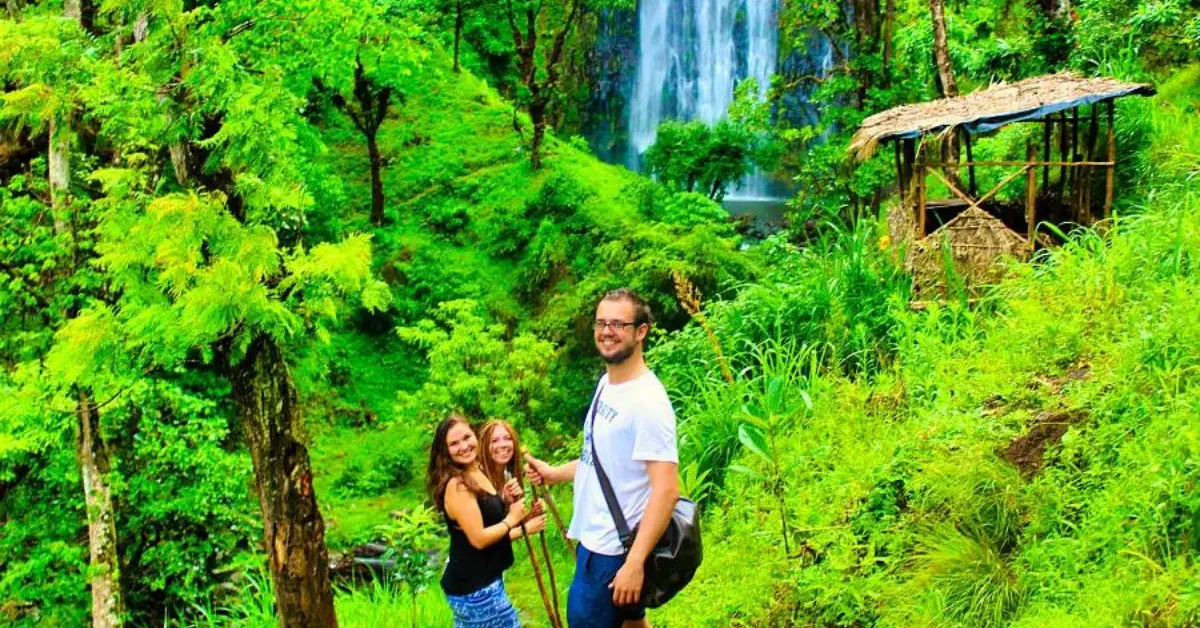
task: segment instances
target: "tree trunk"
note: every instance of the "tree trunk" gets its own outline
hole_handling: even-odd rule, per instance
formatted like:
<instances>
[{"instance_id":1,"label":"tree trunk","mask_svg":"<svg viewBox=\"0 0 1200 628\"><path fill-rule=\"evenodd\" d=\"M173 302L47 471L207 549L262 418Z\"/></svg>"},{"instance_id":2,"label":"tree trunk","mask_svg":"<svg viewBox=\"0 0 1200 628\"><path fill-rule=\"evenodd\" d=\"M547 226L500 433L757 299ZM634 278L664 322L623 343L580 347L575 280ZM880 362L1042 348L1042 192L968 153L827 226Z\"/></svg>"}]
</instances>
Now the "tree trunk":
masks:
<instances>
[{"instance_id":1,"label":"tree trunk","mask_svg":"<svg viewBox=\"0 0 1200 628\"><path fill-rule=\"evenodd\" d=\"M86 393L80 391L77 409L78 426L77 445L77 457L81 472L87 509L90 562L89 580L92 596L92 628L115 628L123 625L123 608L119 583L119 573L114 510L111 489L107 481L110 465L99 428L99 415L93 409Z\"/></svg>"},{"instance_id":2,"label":"tree trunk","mask_svg":"<svg viewBox=\"0 0 1200 628\"><path fill-rule=\"evenodd\" d=\"M5 5L9 18L16 22L20 22L20 10L21 8L19 0L6 0Z\"/></svg>"},{"instance_id":3,"label":"tree trunk","mask_svg":"<svg viewBox=\"0 0 1200 628\"><path fill-rule=\"evenodd\" d=\"M64 0L64 13L65 17L78 21L82 20L82 0Z\"/></svg>"},{"instance_id":4,"label":"tree trunk","mask_svg":"<svg viewBox=\"0 0 1200 628\"><path fill-rule=\"evenodd\" d=\"M546 111L547 105L543 98L534 96L529 106L529 112L533 128L531 146L531 166L534 171L539 170L542 166L542 143L544 138L546 125Z\"/></svg>"},{"instance_id":5,"label":"tree trunk","mask_svg":"<svg viewBox=\"0 0 1200 628\"><path fill-rule=\"evenodd\" d=\"M264 543L274 584L278 625L287 628L322 628L336 626L323 521L312 486L312 475L307 448L297 437L300 419L297 396L280 348L270 336L259 334L251 343L244 358L228 370L233 397L247 435L253 462L255 482L264 522Z\"/></svg>"},{"instance_id":6,"label":"tree trunk","mask_svg":"<svg viewBox=\"0 0 1200 628\"><path fill-rule=\"evenodd\" d=\"M959 95L949 54L946 31L943 0L930 0L934 39L934 56L937 69L938 85L943 98L955 97ZM942 144L941 153L947 178L957 186L962 188L957 176L958 150L957 134L953 131L942 136Z\"/></svg>"},{"instance_id":7,"label":"tree trunk","mask_svg":"<svg viewBox=\"0 0 1200 628\"><path fill-rule=\"evenodd\" d=\"M892 66L894 55L895 20L896 6L895 0L886 0L884 22L882 30L883 45L882 54L882 78L885 87L890 87L892 80Z\"/></svg>"},{"instance_id":8,"label":"tree trunk","mask_svg":"<svg viewBox=\"0 0 1200 628\"><path fill-rule=\"evenodd\" d=\"M958 90L948 50L944 13L944 0L930 0L930 5L932 16L934 40L934 55L939 81L941 96L945 98L957 96Z\"/></svg>"},{"instance_id":9,"label":"tree trunk","mask_svg":"<svg viewBox=\"0 0 1200 628\"><path fill-rule=\"evenodd\" d=\"M67 125L56 116L51 116L49 124L48 175L55 232L60 234L66 231L66 206L69 202L70 168L70 157L69 130Z\"/></svg>"},{"instance_id":10,"label":"tree trunk","mask_svg":"<svg viewBox=\"0 0 1200 628\"><path fill-rule=\"evenodd\" d=\"M187 186L190 176L188 165L188 155L186 145L181 141L174 141L169 144L168 149L172 166L176 179L180 186Z\"/></svg>"},{"instance_id":11,"label":"tree trunk","mask_svg":"<svg viewBox=\"0 0 1200 628\"><path fill-rule=\"evenodd\" d=\"M370 163L372 205L371 214L371 220L376 225L382 225L384 221L384 197L381 176L381 158L378 148L376 136L372 134L367 134L367 141Z\"/></svg>"},{"instance_id":12,"label":"tree trunk","mask_svg":"<svg viewBox=\"0 0 1200 628\"><path fill-rule=\"evenodd\" d=\"M462 0L457 0L456 5L454 34L453 53L453 72L460 72L460 64L459 59L461 38L464 24L463 8L463 4Z\"/></svg>"},{"instance_id":13,"label":"tree trunk","mask_svg":"<svg viewBox=\"0 0 1200 628\"><path fill-rule=\"evenodd\" d=\"M866 56L872 54L879 49L880 39L878 9L878 0L854 0L852 4L855 34L855 54ZM860 107L866 99L872 85L872 70L868 68L863 68L855 71L857 87L855 104Z\"/></svg>"}]
</instances>

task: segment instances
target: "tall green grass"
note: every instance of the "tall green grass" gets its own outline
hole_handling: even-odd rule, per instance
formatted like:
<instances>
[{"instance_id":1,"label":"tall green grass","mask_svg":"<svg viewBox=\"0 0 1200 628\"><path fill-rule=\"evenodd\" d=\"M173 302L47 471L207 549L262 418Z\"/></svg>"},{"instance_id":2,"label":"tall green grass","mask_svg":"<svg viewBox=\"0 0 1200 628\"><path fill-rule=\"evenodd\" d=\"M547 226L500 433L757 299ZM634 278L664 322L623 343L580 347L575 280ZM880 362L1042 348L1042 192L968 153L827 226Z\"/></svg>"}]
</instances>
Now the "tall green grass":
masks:
<instances>
[{"instance_id":1,"label":"tall green grass","mask_svg":"<svg viewBox=\"0 0 1200 628\"><path fill-rule=\"evenodd\" d=\"M360 628L450 626L453 622L453 616L442 592L436 585L422 589L413 597L404 586L377 581L363 585L339 588L335 596L335 606L339 625L348 628ZM251 573L246 575L245 584L236 597L219 605L212 603L195 607L189 618L167 621L167 625L185 628L273 628L279 624L274 609L274 594L269 577L263 573Z\"/></svg>"}]
</instances>

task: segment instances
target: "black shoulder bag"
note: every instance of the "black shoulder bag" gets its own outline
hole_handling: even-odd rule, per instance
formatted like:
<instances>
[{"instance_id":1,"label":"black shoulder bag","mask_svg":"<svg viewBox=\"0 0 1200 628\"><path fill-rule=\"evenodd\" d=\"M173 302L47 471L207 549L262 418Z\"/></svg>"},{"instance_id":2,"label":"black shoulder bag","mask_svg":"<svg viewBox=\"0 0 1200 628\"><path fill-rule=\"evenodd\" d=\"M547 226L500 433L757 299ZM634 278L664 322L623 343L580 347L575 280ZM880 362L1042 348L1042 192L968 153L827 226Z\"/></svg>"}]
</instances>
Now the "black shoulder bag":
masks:
<instances>
[{"instance_id":1,"label":"black shoulder bag","mask_svg":"<svg viewBox=\"0 0 1200 628\"><path fill-rule=\"evenodd\" d=\"M641 601L644 606L654 608L661 606L670 600L691 581L702 560L702 548L697 504L681 496L677 501L667 527L646 561ZM609 479L600 462L595 447L595 414L602 388L596 395L591 408L590 424L593 465L597 473L606 502L615 523L622 546L627 554L632 546L637 530L631 530L617 500Z\"/></svg>"}]
</instances>

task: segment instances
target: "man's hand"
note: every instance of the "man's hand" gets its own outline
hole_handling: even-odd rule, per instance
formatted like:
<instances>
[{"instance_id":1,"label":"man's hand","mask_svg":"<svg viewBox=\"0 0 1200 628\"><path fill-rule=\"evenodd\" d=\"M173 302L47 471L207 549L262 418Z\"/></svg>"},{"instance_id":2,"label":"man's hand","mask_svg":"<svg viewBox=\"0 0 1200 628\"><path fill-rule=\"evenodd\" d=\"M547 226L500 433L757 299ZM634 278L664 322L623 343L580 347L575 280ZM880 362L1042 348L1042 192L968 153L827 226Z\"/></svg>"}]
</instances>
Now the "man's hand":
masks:
<instances>
[{"instance_id":1,"label":"man's hand","mask_svg":"<svg viewBox=\"0 0 1200 628\"><path fill-rule=\"evenodd\" d=\"M528 480L535 485L549 485L555 483L554 470L551 466L544 462L535 458L530 453L525 453L525 473Z\"/></svg>"},{"instance_id":2,"label":"man's hand","mask_svg":"<svg viewBox=\"0 0 1200 628\"><path fill-rule=\"evenodd\" d=\"M619 606L633 605L640 601L644 578L644 562L633 558L627 558L625 563L619 570L609 587L613 592L613 599L614 605Z\"/></svg>"}]
</instances>

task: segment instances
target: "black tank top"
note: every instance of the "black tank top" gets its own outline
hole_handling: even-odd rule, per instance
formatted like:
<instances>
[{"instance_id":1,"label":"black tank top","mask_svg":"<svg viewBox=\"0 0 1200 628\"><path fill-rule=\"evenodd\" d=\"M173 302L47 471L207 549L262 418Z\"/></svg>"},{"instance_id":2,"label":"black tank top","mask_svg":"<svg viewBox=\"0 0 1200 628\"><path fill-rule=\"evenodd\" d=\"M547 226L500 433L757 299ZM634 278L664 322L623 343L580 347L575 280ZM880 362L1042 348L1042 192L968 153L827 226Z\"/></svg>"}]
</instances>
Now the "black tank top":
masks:
<instances>
[{"instance_id":1,"label":"black tank top","mask_svg":"<svg viewBox=\"0 0 1200 628\"><path fill-rule=\"evenodd\" d=\"M511 541L507 535L497 542L481 550L472 546L465 533L457 523L444 514L451 540L448 564L440 584L447 595L465 595L476 591L500 577L504 570L512 566L514 559ZM507 507L498 495L489 494L481 491L477 497L484 527L500 523L507 514Z\"/></svg>"}]
</instances>

